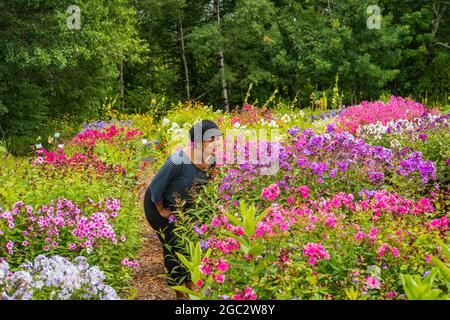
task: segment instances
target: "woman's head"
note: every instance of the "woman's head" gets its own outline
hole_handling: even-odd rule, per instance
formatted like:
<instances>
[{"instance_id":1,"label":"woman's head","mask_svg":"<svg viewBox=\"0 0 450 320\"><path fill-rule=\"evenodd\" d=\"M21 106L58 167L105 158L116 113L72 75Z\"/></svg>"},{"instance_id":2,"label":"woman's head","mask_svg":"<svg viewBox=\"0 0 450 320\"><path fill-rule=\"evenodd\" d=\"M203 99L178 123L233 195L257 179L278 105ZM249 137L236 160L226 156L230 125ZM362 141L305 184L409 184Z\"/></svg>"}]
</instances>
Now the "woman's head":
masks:
<instances>
[{"instance_id":1,"label":"woman's head","mask_svg":"<svg viewBox=\"0 0 450 320\"><path fill-rule=\"evenodd\" d=\"M191 144L195 149L202 151L202 155L203 159L207 158L210 156L214 156L215 149L219 140L223 135L218 126L215 122L208 120L202 120L194 125L189 131L190 138Z\"/></svg>"}]
</instances>

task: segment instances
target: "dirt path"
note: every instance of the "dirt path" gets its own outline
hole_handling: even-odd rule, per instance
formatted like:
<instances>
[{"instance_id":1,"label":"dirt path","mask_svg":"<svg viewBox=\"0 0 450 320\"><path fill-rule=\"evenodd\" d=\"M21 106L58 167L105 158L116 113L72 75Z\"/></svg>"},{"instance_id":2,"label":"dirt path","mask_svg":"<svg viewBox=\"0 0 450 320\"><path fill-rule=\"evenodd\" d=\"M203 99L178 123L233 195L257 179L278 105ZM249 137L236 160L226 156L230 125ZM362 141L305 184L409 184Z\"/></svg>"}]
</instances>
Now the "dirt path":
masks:
<instances>
[{"instance_id":1,"label":"dirt path","mask_svg":"<svg viewBox=\"0 0 450 320\"><path fill-rule=\"evenodd\" d=\"M144 239L139 254L140 267L138 272L135 275L131 283L131 284L137 291L136 300L172 300L176 298L174 291L168 287L164 278L164 269L162 247L158 238L154 230L150 227L143 214L142 221L143 228L141 231L143 239ZM145 191L152 178L150 177L139 186L139 202L142 203Z\"/></svg>"}]
</instances>

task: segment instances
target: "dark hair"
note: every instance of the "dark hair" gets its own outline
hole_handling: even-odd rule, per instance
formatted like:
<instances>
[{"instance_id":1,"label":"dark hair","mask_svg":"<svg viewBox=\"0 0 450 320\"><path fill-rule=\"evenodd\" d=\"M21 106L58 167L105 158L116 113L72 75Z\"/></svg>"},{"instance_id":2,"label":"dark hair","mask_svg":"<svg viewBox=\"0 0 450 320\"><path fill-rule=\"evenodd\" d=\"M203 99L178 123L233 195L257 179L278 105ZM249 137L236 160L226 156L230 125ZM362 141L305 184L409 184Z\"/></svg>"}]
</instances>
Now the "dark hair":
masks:
<instances>
[{"instance_id":1,"label":"dark hair","mask_svg":"<svg viewBox=\"0 0 450 320\"><path fill-rule=\"evenodd\" d=\"M214 122L209 120L202 120L194 125L189 131L190 141L193 142L202 142L208 140L212 137L217 136L221 136L222 134L219 129L218 125Z\"/></svg>"}]
</instances>

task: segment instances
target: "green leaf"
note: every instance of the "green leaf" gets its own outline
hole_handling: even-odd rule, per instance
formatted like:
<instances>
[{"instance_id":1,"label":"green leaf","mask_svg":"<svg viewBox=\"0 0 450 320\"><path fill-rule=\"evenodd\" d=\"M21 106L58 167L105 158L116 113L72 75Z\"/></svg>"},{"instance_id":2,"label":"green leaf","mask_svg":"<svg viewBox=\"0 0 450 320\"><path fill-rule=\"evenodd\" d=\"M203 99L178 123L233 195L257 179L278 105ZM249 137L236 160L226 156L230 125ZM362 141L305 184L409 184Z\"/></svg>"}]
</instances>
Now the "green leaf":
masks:
<instances>
[{"instance_id":1,"label":"green leaf","mask_svg":"<svg viewBox=\"0 0 450 320\"><path fill-rule=\"evenodd\" d=\"M191 290L183 286L175 286L171 288L177 291L185 293L190 295L190 298L196 300L204 300L202 295Z\"/></svg>"},{"instance_id":2,"label":"green leaf","mask_svg":"<svg viewBox=\"0 0 450 320\"><path fill-rule=\"evenodd\" d=\"M446 245L442 240L438 240L438 242L441 248L448 260L450 260L450 250L449 246Z\"/></svg>"},{"instance_id":3,"label":"green leaf","mask_svg":"<svg viewBox=\"0 0 450 320\"><path fill-rule=\"evenodd\" d=\"M448 267L441 261L435 257L431 257L431 261L436 265L440 272L444 277L447 283L450 283L450 268Z\"/></svg>"},{"instance_id":4,"label":"green leaf","mask_svg":"<svg viewBox=\"0 0 450 320\"><path fill-rule=\"evenodd\" d=\"M229 213L226 212L224 213L227 218L233 222L236 226L240 226L241 225L241 221L234 216Z\"/></svg>"},{"instance_id":5,"label":"green leaf","mask_svg":"<svg viewBox=\"0 0 450 320\"><path fill-rule=\"evenodd\" d=\"M190 270L193 270L194 265L193 263L188 261L185 256L177 252L176 253L177 256L183 264Z\"/></svg>"},{"instance_id":6,"label":"green leaf","mask_svg":"<svg viewBox=\"0 0 450 320\"><path fill-rule=\"evenodd\" d=\"M257 224L266 216L269 210L270 209L267 209L263 211L260 215L256 217L255 222Z\"/></svg>"}]
</instances>

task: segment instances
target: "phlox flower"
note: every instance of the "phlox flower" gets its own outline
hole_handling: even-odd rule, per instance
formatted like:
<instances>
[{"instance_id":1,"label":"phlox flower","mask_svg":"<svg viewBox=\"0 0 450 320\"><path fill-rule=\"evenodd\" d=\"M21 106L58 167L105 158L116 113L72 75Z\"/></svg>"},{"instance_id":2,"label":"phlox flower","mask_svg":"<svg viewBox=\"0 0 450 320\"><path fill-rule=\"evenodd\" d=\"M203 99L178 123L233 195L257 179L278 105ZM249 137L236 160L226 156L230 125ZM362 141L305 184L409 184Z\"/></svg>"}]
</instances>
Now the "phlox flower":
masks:
<instances>
[{"instance_id":1,"label":"phlox flower","mask_svg":"<svg viewBox=\"0 0 450 320\"><path fill-rule=\"evenodd\" d=\"M209 246L208 242L202 239L201 241L200 239L200 246L202 250L206 250L210 247Z\"/></svg>"},{"instance_id":2,"label":"phlox flower","mask_svg":"<svg viewBox=\"0 0 450 320\"><path fill-rule=\"evenodd\" d=\"M263 237L266 230L264 226L258 226L257 230L255 232L255 236L259 238Z\"/></svg>"},{"instance_id":3,"label":"phlox flower","mask_svg":"<svg viewBox=\"0 0 450 320\"><path fill-rule=\"evenodd\" d=\"M274 201L280 194L280 190L277 184L273 184L267 187L262 190L261 197L270 201Z\"/></svg>"},{"instance_id":4,"label":"phlox flower","mask_svg":"<svg viewBox=\"0 0 450 320\"><path fill-rule=\"evenodd\" d=\"M121 262L122 265L130 268L134 268L135 271L138 271L139 266L139 262L137 260L133 260L133 261L127 258L124 258Z\"/></svg>"},{"instance_id":5,"label":"phlox flower","mask_svg":"<svg viewBox=\"0 0 450 320\"><path fill-rule=\"evenodd\" d=\"M359 230L358 230L357 234L355 236L355 240L359 241L367 236L366 235L364 232L363 232Z\"/></svg>"},{"instance_id":6,"label":"phlox flower","mask_svg":"<svg viewBox=\"0 0 450 320\"><path fill-rule=\"evenodd\" d=\"M371 289L380 289L380 284L379 280L371 276L369 276L365 278L366 285Z\"/></svg>"},{"instance_id":7,"label":"phlox flower","mask_svg":"<svg viewBox=\"0 0 450 320\"><path fill-rule=\"evenodd\" d=\"M319 162L315 162L311 164L311 168L312 172L313 172L318 175L319 178L321 178L326 170L327 170L327 166L325 163Z\"/></svg>"},{"instance_id":8,"label":"phlox flower","mask_svg":"<svg viewBox=\"0 0 450 320\"><path fill-rule=\"evenodd\" d=\"M356 133L358 129L361 125L367 125L379 123L382 125L386 125L389 121L402 119L409 120L420 117L424 114L431 112L428 108L414 101L407 100L401 97L391 96L387 103L380 101L373 102L363 101L358 106L351 106L345 109L340 115L337 120L341 127L343 127L352 133Z\"/></svg>"},{"instance_id":9,"label":"phlox flower","mask_svg":"<svg viewBox=\"0 0 450 320\"><path fill-rule=\"evenodd\" d=\"M294 203L294 198L291 196L290 195L287 199L287 203L290 205Z\"/></svg>"},{"instance_id":10,"label":"phlox flower","mask_svg":"<svg viewBox=\"0 0 450 320\"><path fill-rule=\"evenodd\" d=\"M225 278L226 277L222 274L213 274L212 276L213 280L214 280L218 283L223 283L223 282Z\"/></svg>"},{"instance_id":11,"label":"phlox flower","mask_svg":"<svg viewBox=\"0 0 450 320\"><path fill-rule=\"evenodd\" d=\"M200 235L204 233L205 232L204 229L201 228L197 226L195 226L194 229L195 232Z\"/></svg>"},{"instance_id":12,"label":"phlox flower","mask_svg":"<svg viewBox=\"0 0 450 320\"><path fill-rule=\"evenodd\" d=\"M108 198L107 200L106 198L105 204L106 208L111 211L118 211L122 208L121 207L120 199Z\"/></svg>"},{"instance_id":13,"label":"phlox flower","mask_svg":"<svg viewBox=\"0 0 450 320\"><path fill-rule=\"evenodd\" d=\"M202 258L201 261L202 263L207 264L208 264L210 260L208 260L210 259L206 256Z\"/></svg>"},{"instance_id":14,"label":"phlox flower","mask_svg":"<svg viewBox=\"0 0 450 320\"><path fill-rule=\"evenodd\" d=\"M331 227L334 228L336 227L336 222L337 220L334 214L331 214L326 217L326 225Z\"/></svg>"},{"instance_id":15,"label":"phlox flower","mask_svg":"<svg viewBox=\"0 0 450 320\"><path fill-rule=\"evenodd\" d=\"M203 286L204 282L204 281L200 279L198 280L197 280L196 284L199 288Z\"/></svg>"},{"instance_id":16,"label":"phlox flower","mask_svg":"<svg viewBox=\"0 0 450 320\"><path fill-rule=\"evenodd\" d=\"M432 228L438 228L440 225L440 219L434 219L429 222L429 226Z\"/></svg>"},{"instance_id":17,"label":"phlox flower","mask_svg":"<svg viewBox=\"0 0 450 320\"><path fill-rule=\"evenodd\" d=\"M59 256L46 257L45 255L40 255L35 258L34 262L26 262L21 265L19 270L15 272L11 272L7 263L3 263L0 259L0 278L6 286L3 289L7 290L2 293L2 298L17 300L29 300L35 298L33 296L37 289L40 293L40 299L42 294L48 299L70 300L73 295L81 295L82 298L87 299L115 300L119 298L113 288L103 283L105 276L103 272L96 266L91 267L88 265L85 257L75 257L75 263L70 262L67 258Z\"/></svg>"},{"instance_id":18,"label":"phlox flower","mask_svg":"<svg viewBox=\"0 0 450 320\"><path fill-rule=\"evenodd\" d=\"M251 287L247 287L243 292L233 295L232 300L256 300L257 298L257 296L253 289Z\"/></svg>"},{"instance_id":19,"label":"phlox flower","mask_svg":"<svg viewBox=\"0 0 450 320\"><path fill-rule=\"evenodd\" d=\"M14 242L10 240L10 242L9 240L6 246L8 251L9 256L10 255L13 255L13 252Z\"/></svg>"},{"instance_id":20,"label":"phlox flower","mask_svg":"<svg viewBox=\"0 0 450 320\"><path fill-rule=\"evenodd\" d=\"M442 218L434 219L429 222L429 227L433 229L434 227L434 229L438 228L443 230L444 231L448 230L450 226L450 218L446 217L448 216L443 216Z\"/></svg>"},{"instance_id":21,"label":"phlox flower","mask_svg":"<svg viewBox=\"0 0 450 320\"><path fill-rule=\"evenodd\" d=\"M309 258L309 264L313 266L314 265L319 261L317 260L321 260L324 259L329 261L330 257L328 253L325 249L322 244L318 243L309 243L303 247L303 255Z\"/></svg>"},{"instance_id":22,"label":"phlox flower","mask_svg":"<svg viewBox=\"0 0 450 320\"><path fill-rule=\"evenodd\" d=\"M377 255L380 257L382 257L386 254L385 253L389 248L389 246L385 243L383 243L377 251Z\"/></svg>"},{"instance_id":23,"label":"phlox flower","mask_svg":"<svg viewBox=\"0 0 450 320\"><path fill-rule=\"evenodd\" d=\"M302 186L298 188L298 190L303 198L309 198L309 193L310 191L308 186Z\"/></svg>"},{"instance_id":24,"label":"phlox flower","mask_svg":"<svg viewBox=\"0 0 450 320\"><path fill-rule=\"evenodd\" d=\"M213 227L219 227L221 225L221 221L219 217L215 216L212 220L212 223L211 223Z\"/></svg>"},{"instance_id":25,"label":"phlox flower","mask_svg":"<svg viewBox=\"0 0 450 320\"><path fill-rule=\"evenodd\" d=\"M217 270L223 273L228 271L229 267L230 267L228 263L224 260L221 258L219 258L215 266Z\"/></svg>"},{"instance_id":26,"label":"phlox flower","mask_svg":"<svg viewBox=\"0 0 450 320\"><path fill-rule=\"evenodd\" d=\"M399 257L399 252L398 248L394 247L392 247L391 250L392 255L395 257Z\"/></svg>"},{"instance_id":27,"label":"phlox flower","mask_svg":"<svg viewBox=\"0 0 450 320\"><path fill-rule=\"evenodd\" d=\"M370 239L375 240L377 237L377 235L379 231L375 227L371 226L369 236Z\"/></svg>"},{"instance_id":28,"label":"phlox flower","mask_svg":"<svg viewBox=\"0 0 450 320\"><path fill-rule=\"evenodd\" d=\"M211 267L208 265L201 264L199 267L200 272L204 274L204 275L208 275L211 274Z\"/></svg>"},{"instance_id":29,"label":"phlox flower","mask_svg":"<svg viewBox=\"0 0 450 320\"><path fill-rule=\"evenodd\" d=\"M168 221L170 224L174 222L176 220L176 216L173 214L171 214L168 219Z\"/></svg>"},{"instance_id":30,"label":"phlox flower","mask_svg":"<svg viewBox=\"0 0 450 320\"><path fill-rule=\"evenodd\" d=\"M243 230L242 226L238 226L233 229L233 233L239 236L245 235L244 228Z\"/></svg>"},{"instance_id":31,"label":"phlox flower","mask_svg":"<svg viewBox=\"0 0 450 320\"><path fill-rule=\"evenodd\" d=\"M240 246L239 241L238 243L236 239L230 237L225 239L217 240L212 241L212 246L221 251L225 254L229 254L231 251L235 250L239 250Z\"/></svg>"}]
</instances>

